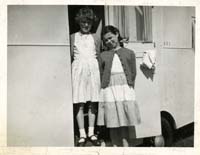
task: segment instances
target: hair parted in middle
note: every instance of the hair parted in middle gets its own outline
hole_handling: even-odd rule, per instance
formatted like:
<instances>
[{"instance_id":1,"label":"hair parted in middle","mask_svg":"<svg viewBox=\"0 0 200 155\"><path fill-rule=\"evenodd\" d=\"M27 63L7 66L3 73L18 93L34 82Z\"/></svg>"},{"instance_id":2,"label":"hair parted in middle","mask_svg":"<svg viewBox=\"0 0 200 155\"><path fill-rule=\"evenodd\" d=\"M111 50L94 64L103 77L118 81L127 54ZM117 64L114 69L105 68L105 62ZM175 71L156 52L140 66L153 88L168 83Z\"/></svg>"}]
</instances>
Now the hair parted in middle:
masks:
<instances>
[{"instance_id":1,"label":"hair parted in middle","mask_svg":"<svg viewBox=\"0 0 200 155\"><path fill-rule=\"evenodd\" d=\"M86 6L82 8L81 8L76 15L75 19L76 23L78 23L79 24L81 20L88 20L93 22L97 22L98 20L97 16L95 14L92 9L87 6Z\"/></svg>"}]
</instances>

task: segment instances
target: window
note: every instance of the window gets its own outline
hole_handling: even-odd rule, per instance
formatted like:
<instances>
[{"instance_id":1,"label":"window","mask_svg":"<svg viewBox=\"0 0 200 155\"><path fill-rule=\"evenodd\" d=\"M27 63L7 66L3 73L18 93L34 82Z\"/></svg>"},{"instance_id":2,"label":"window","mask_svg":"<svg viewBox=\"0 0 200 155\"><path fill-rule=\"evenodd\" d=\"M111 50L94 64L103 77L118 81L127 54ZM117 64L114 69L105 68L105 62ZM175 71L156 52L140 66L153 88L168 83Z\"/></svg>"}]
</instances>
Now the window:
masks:
<instances>
[{"instance_id":1,"label":"window","mask_svg":"<svg viewBox=\"0 0 200 155\"><path fill-rule=\"evenodd\" d=\"M130 42L152 42L152 7L150 6L105 6L105 21L106 25L109 24L113 25L119 28L122 37L128 38Z\"/></svg>"}]
</instances>

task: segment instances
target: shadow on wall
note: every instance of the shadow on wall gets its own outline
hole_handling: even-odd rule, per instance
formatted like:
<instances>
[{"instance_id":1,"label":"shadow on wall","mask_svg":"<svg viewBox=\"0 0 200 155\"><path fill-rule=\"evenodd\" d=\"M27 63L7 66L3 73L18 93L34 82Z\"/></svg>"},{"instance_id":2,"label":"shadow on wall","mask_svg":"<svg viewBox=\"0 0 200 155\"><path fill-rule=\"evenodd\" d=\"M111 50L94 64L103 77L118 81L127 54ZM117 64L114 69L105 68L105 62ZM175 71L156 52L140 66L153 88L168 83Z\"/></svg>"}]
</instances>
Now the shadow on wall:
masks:
<instances>
[{"instance_id":1,"label":"shadow on wall","mask_svg":"<svg viewBox=\"0 0 200 155\"><path fill-rule=\"evenodd\" d=\"M149 78L153 81L155 71L155 67L154 69L148 69L148 68L141 65L140 68L140 69L146 78L149 79Z\"/></svg>"}]
</instances>

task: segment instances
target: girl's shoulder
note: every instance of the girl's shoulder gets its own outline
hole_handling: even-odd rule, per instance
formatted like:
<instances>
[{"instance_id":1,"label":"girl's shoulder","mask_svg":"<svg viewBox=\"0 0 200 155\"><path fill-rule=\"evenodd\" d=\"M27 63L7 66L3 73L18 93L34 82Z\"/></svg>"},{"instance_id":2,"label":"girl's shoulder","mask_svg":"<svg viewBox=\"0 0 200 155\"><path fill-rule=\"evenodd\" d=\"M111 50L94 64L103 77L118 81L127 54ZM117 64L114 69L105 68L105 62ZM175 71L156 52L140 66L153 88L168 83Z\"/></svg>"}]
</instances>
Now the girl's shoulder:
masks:
<instances>
[{"instance_id":1,"label":"girl's shoulder","mask_svg":"<svg viewBox=\"0 0 200 155\"><path fill-rule=\"evenodd\" d=\"M92 35L95 40L100 40L100 36L95 33L90 33L87 35ZM75 37L77 35L81 35L81 33L80 32L76 32L74 33L73 33L69 36L71 37Z\"/></svg>"},{"instance_id":2,"label":"girl's shoulder","mask_svg":"<svg viewBox=\"0 0 200 155\"><path fill-rule=\"evenodd\" d=\"M97 37L97 34L95 33L91 33L93 37Z\"/></svg>"},{"instance_id":3,"label":"girl's shoulder","mask_svg":"<svg viewBox=\"0 0 200 155\"><path fill-rule=\"evenodd\" d=\"M99 35L95 34L97 33L92 33L92 35L94 39L94 40L99 41L101 40Z\"/></svg>"},{"instance_id":4,"label":"girl's shoulder","mask_svg":"<svg viewBox=\"0 0 200 155\"><path fill-rule=\"evenodd\" d=\"M103 51L100 55L101 57L106 59L106 57L107 59L109 55L112 55L112 52L110 51Z\"/></svg>"},{"instance_id":5,"label":"girl's shoulder","mask_svg":"<svg viewBox=\"0 0 200 155\"><path fill-rule=\"evenodd\" d=\"M71 34L70 37L71 40L74 40L75 36L77 33L78 32Z\"/></svg>"},{"instance_id":6,"label":"girl's shoulder","mask_svg":"<svg viewBox=\"0 0 200 155\"><path fill-rule=\"evenodd\" d=\"M79 30L78 32L73 33L69 36L71 37L74 37L79 34L80 34Z\"/></svg>"},{"instance_id":7,"label":"girl's shoulder","mask_svg":"<svg viewBox=\"0 0 200 155\"><path fill-rule=\"evenodd\" d=\"M135 55L135 52L132 50L125 47L122 47L121 50L122 52L127 54L130 55L128 54L133 55L131 54Z\"/></svg>"},{"instance_id":8,"label":"girl's shoulder","mask_svg":"<svg viewBox=\"0 0 200 155\"><path fill-rule=\"evenodd\" d=\"M75 38L75 33L74 33L70 35L70 42L71 46L73 46Z\"/></svg>"},{"instance_id":9,"label":"girl's shoulder","mask_svg":"<svg viewBox=\"0 0 200 155\"><path fill-rule=\"evenodd\" d=\"M121 48L121 49L126 52L131 53L135 52L134 51L128 48L124 47Z\"/></svg>"}]
</instances>

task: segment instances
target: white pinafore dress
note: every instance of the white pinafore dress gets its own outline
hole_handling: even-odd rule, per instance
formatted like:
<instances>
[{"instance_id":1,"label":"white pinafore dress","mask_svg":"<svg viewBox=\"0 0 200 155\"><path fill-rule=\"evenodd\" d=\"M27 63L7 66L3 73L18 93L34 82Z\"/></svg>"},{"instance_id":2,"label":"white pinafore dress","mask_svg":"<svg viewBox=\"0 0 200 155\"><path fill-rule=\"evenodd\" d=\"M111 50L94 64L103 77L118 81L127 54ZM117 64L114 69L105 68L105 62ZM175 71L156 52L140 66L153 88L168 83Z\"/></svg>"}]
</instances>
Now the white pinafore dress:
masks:
<instances>
[{"instance_id":1,"label":"white pinafore dress","mask_svg":"<svg viewBox=\"0 0 200 155\"><path fill-rule=\"evenodd\" d=\"M127 126L134 126L140 123L141 122L140 118L140 114L138 105L135 99L135 92L134 88L129 86L127 83L126 77L122 67L121 62L117 54L114 54L114 56L112 64L110 82L108 87L104 89L101 89L100 96L99 106L98 110L98 114L97 125L101 126L106 125L106 127L111 128Z\"/></svg>"},{"instance_id":2,"label":"white pinafore dress","mask_svg":"<svg viewBox=\"0 0 200 155\"><path fill-rule=\"evenodd\" d=\"M98 62L96 58L96 52L95 41L92 34L83 34L79 32L78 31L75 35L73 50L74 52L74 60L72 64L72 77L73 97L73 102L74 104L79 103L85 103L88 101L94 102L98 102L99 101L100 81L100 76Z\"/></svg>"}]
</instances>

